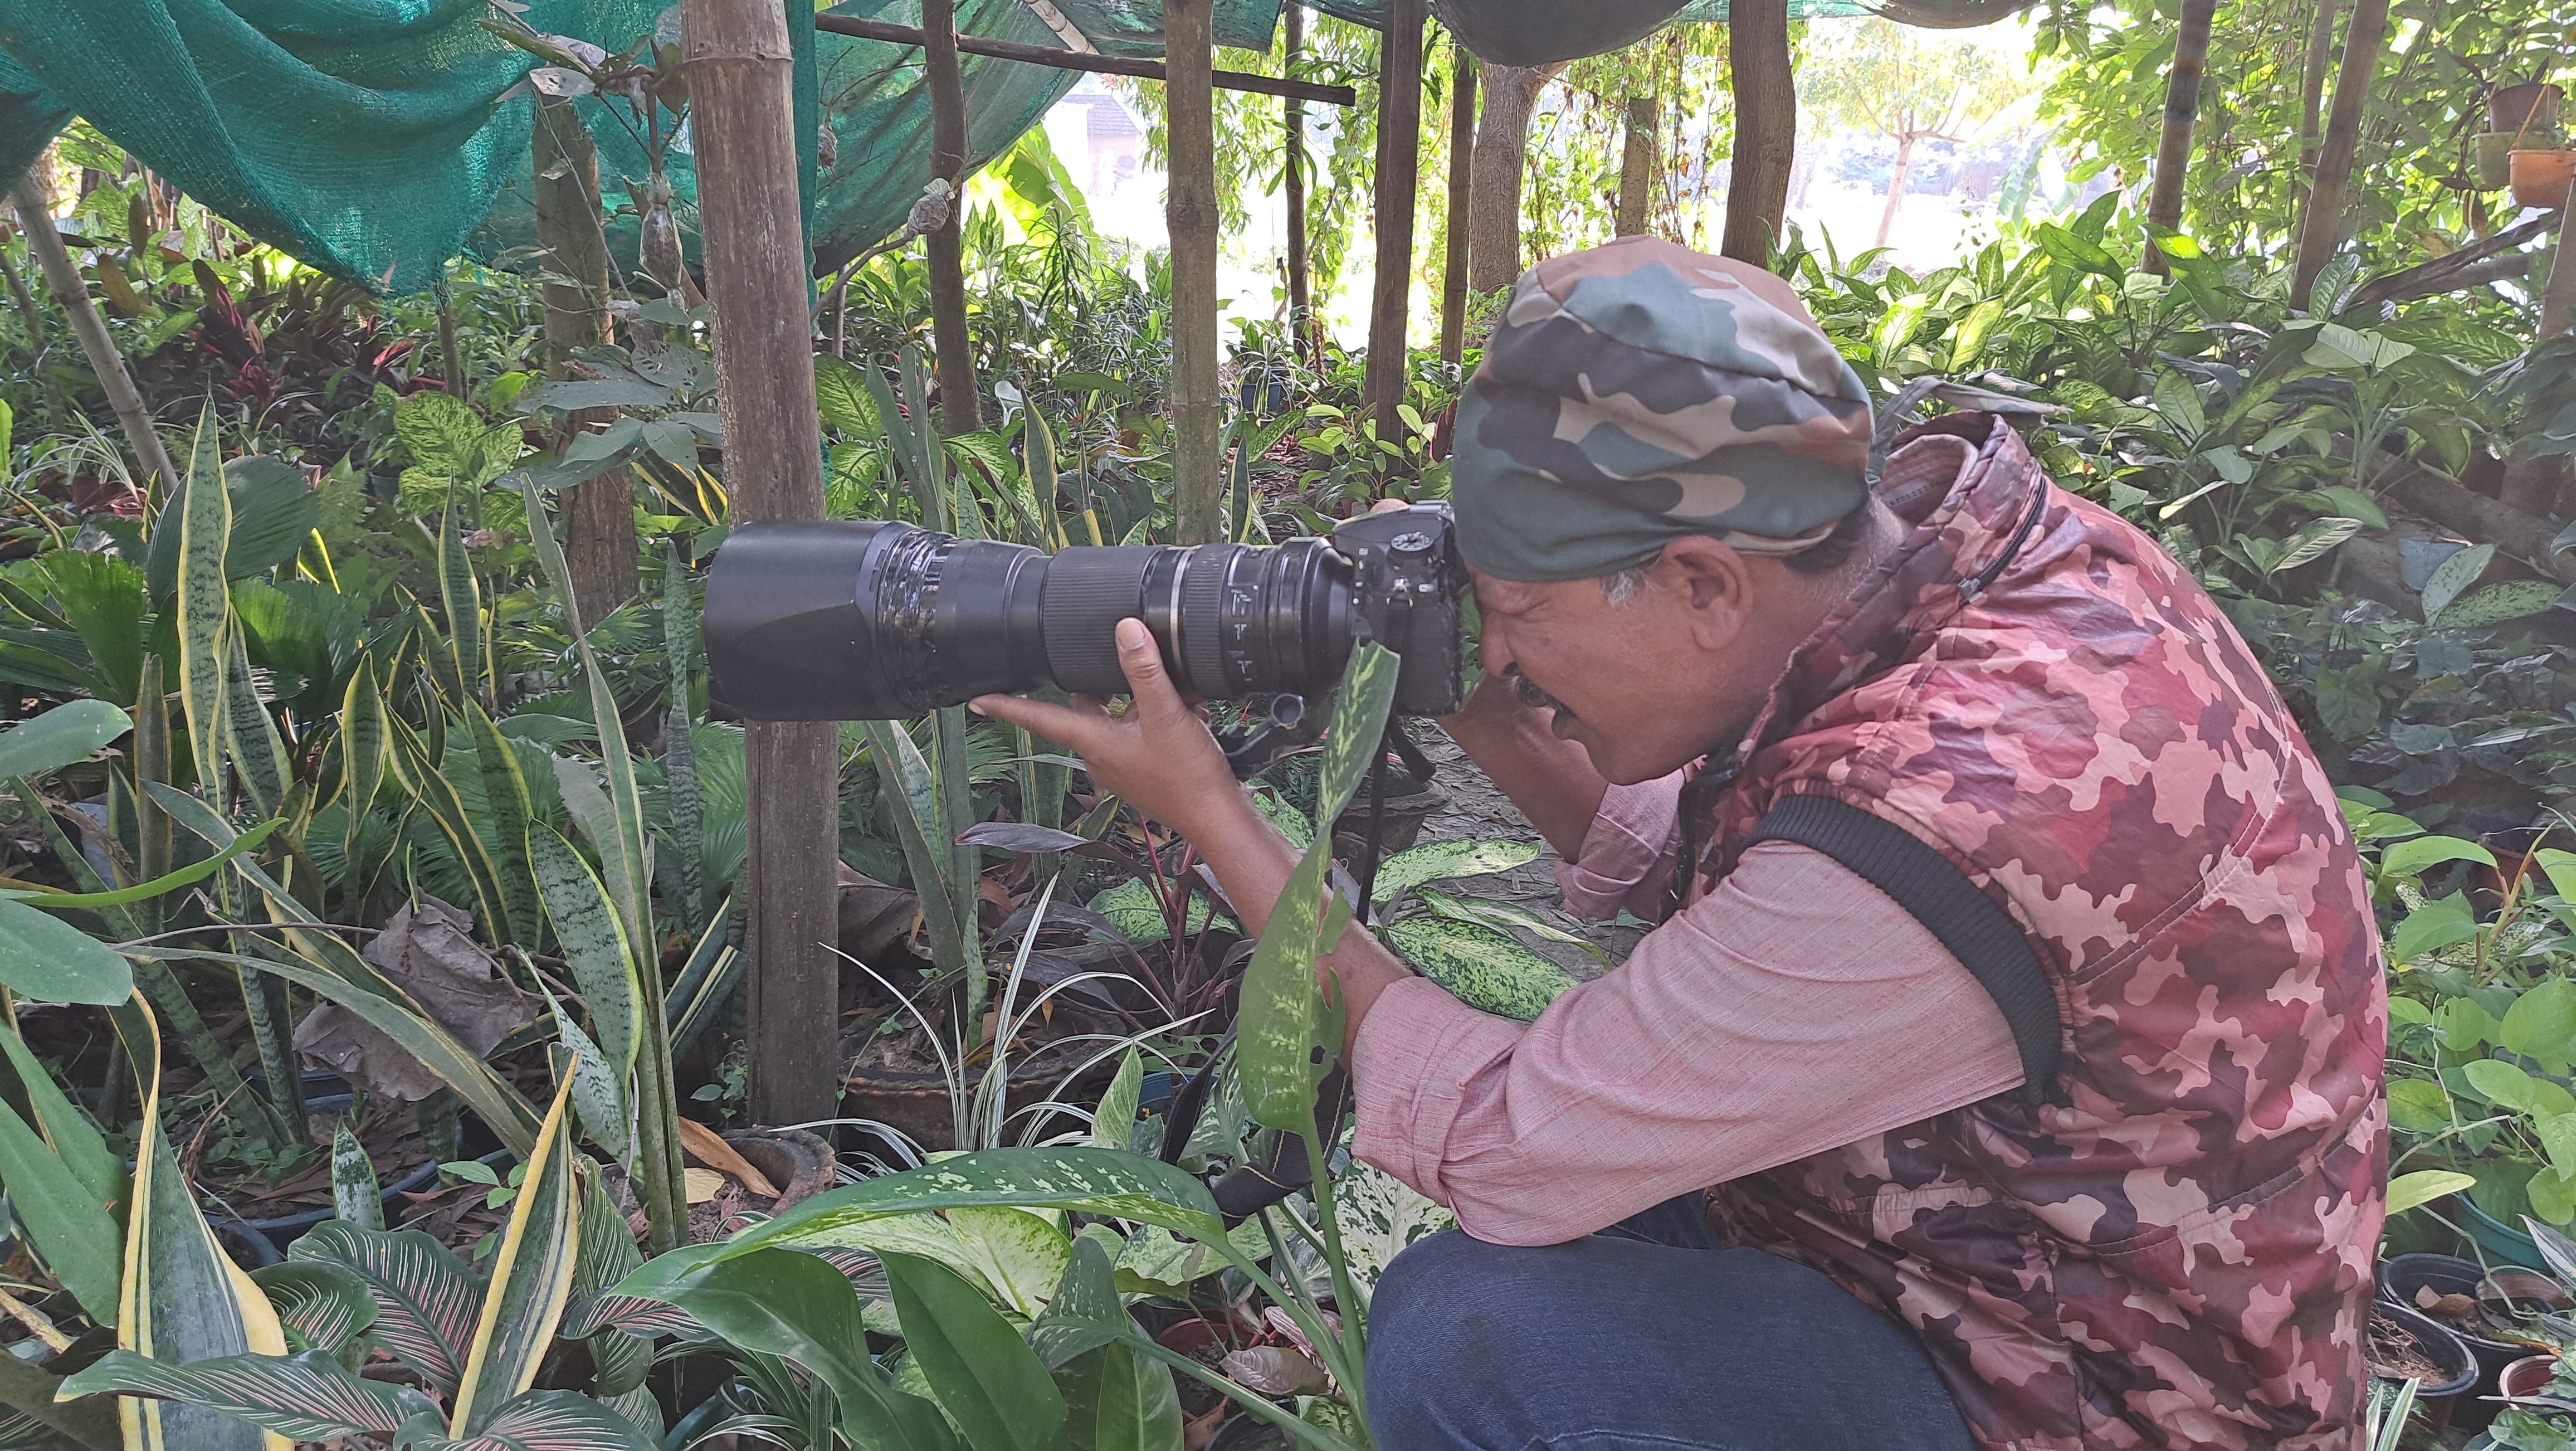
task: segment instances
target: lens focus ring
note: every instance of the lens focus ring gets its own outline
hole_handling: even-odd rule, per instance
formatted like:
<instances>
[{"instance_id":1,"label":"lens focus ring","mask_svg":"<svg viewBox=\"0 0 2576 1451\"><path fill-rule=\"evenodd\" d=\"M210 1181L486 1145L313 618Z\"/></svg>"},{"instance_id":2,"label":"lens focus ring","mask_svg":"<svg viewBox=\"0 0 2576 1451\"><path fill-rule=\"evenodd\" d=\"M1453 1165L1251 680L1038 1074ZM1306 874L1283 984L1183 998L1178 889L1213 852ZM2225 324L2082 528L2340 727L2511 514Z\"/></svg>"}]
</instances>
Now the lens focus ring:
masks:
<instances>
[{"instance_id":1,"label":"lens focus ring","mask_svg":"<svg viewBox=\"0 0 2576 1451\"><path fill-rule=\"evenodd\" d=\"M1181 660L1185 693L1218 699L1233 694L1226 672L1221 613L1227 576L1235 557L1244 551L1241 545L1217 544L1193 548L1181 581L1179 605Z\"/></svg>"}]
</instances>

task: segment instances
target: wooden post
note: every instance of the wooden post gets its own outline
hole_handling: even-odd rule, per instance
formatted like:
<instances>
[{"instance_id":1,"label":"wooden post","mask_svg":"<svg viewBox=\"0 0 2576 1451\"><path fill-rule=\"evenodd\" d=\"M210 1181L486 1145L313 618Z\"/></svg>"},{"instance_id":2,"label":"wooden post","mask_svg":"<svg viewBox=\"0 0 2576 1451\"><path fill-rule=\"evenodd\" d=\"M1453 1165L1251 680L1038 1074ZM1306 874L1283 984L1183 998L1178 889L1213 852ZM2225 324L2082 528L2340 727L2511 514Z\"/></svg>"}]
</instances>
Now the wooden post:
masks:
<instances>
[{"instance_id":1,"label":"wooden post","mask_svg":"<svg viewBox=\"0 0 2576 1451\"><path fill-rule=\"evenodd\" d=\"M2356 0L2348 27L2331 109L2298 239L2291 301L2297 308L2309 309L2315 278L2341 243L2345 198L2373 77L2381 54L2388 18L2388 0Z\"/></svg>"},{"instance_id":2,"label":"wooden post","mask_svg":"<svg viewBox=\"0 0 2576 1451\"><path fill-rule=\"evenodd\" d=\"M1654 167L1657 102L1651 97L1630 97L1626 103L1626 121L1620 186L1615 225L1616 236L1640 235L1646 232Z\"/></svg>"},{"instance_id":3,"label":"wooden post","mask_svg":"<svg viewBox=\"0 0 2576 1451\"><path fill-rule=\"evenodd\" d=\"M2174 53L2169 68L2167 90L2147 221L2155 226L2180 230L2191 146L2217 0L2183 0ZM2150 236L2144 255L2145 269L2157 275L2170 274L2164 252Z\"/></svg>"},{"instance_id":4,"label":"wooden post","mask_svg":"<svg viewBox=\"0 0 2576 1451\"><path fill-rule=\"evenodd\" d=\"M570 98L540 96L532 136L535 222L546 272L566 280L543 287L544 325L551 374L559 379L580 376L571 351L600 343L608 337L609 256L604 234L596 149ZM571 489L566 502L566 553L579 613L578 626L586 632L637 592L637 547L633 488L626 468L622 467ZM594 431L615 421L615 408L597 408L575 412L569 421L576 432Z\"/></svg>"},{"instance_id":5,"label":"wooden post","mask_svg":"<svg viewBox=\"0 0 2576 1451\"><path fill-rule=\"evenodd\" d=\"M1475 117L1479 70L1475 56L1453 38L1446 230L1441 313L1440 356L1445 363L1456 365L1462 360L1470 262L1470 217L1476 129Z\"/></svg>"},{"instance_id":6,"label":"wooden post","mask_svg":"<svg viewBox=\"0 0 2576 1451\"><path fill-rule=\"evenodd\" d=\"M792 64L784 14L777 0L684 0L704 257L733 519L821 520L825 515L792 102ZM753 722L747 729L749 832L748 1113L755 1124L786 1124L832 1117L837 1103L838 969L830 948L837 922L838 729L831 723Z\"/></svg>"},{"instance_id":7,"label":"wooden post","mask_svg":"<svg viewBox=\"0 0 2576 1451\"><path fill-rule=\"evenodd\" d=\"M1217 271L1220 216L1216 187L1211 73L1213 62L1213 0L1167 0L1164 9L1168 174L1166 211L1171 250L1173 355L1170 412L1174 433L1174 492L1178 543L1197 544L1221 540L1224 472L1219 454Z\"/></svg>"},{"instance_id":8,"label":"wooden post","mask_svg":"<svg viewBox=\"0 0 2576 1451\"><path fill-rule=\"evenodd\" d=\"M932 172L954 187L946 223L925 238L942 433L952 436L981 431L980 392L974 368L963 278L961 228L965 207L962 193L968 138L952 0L921 0L925 63L932 109Z\"/></svg>"},{"instance_id":9,"label":"wooden post","mask_svg":"<svg viewBox=\"0 0 2576 1451\"><path fill-rule=\"evenodd\" d=\"M1287 213L1287 282L1292 351L1320 372L1323 366L1320 336L1312 311L1310 264L1306 209L1306 181L1305 110L1302 98L1291 96L1283 101L1283 126L1285 134L1284 184ZM1283 75L1293 76L1300 62L1304 41L1305 7L1297 0L1286 0Z\"/></svg>"},{"instance_id":10,"label":"wooden post","mask_svg":"<svg viewBox=\"0 0 2576 1451\"><path fill-rule=\"evenodd\" d=\"M53 223L44 167L37 167L10 194L24 233L59 307L63 309L93 371L123 427L144 477L138 484L147 495L155 476L174 489L180 480L141 397Z\"/></svg>"},{"instance_id":11,"label":"wooden post","mask_svg":"<svg viewBox=\"0 0 2576 1451\"><path fill-rule=\"evenodd\" d=\"M1528 127L1538 92L1565 67L1559 63L1537 67L1479 67L1484 99L1471 166L1469 266L1471 289L1480 295L1512 288L1521 272L1521 196Z\"/></svg>"},{"instance_id":12,"label":"wooden post","mask_svg":"<svg viewBox=\"0 0 2576 1451\"><path fill-rule=\"evenodd\" d=\"M2299 133L2298 177L2295 185L2296 211L2304 210L2309 197L2318 154L2319 128L2323 105L2325 74L2333 59L2334 28L2340 0L2316 0L2317 7L2309 39L2302 80L2302 112Z\"/></svg>"},{"instance_id":13,"label":"wooden post","mask_svg":"<svg viewBox=\"0 0 2576 1451\"><path fill-rule=\"evenodd\" d=\"M1735 150L1721 248L1722 255L1763 267L1784 221L1789 179L1794 164L1797 96L1789 49L1787 0L1736 0L1729 13L1728 38L1736 131Z\"/></svg>"},{"instance_id":14,"label":"wooden post","mask_svg":"<svg viewBox=\"0 0 2576 1451\"><path fill-rule=\"evenodd\" d=\"M1375 418L1380 439L1398 439L1402 425L1396 411L1405 396L1407 377L1406 338L1409 305L1415 206L1419 170L1422 45L1427 12L1425 0L1389 0L1387 26L1382 42L1374 198L1376 262L1362 401L1364 410Z\"/></svg>"},{"instance_id":15,"label":"wooden post","mask_svg":"<svg viewBox=\"0 0 2576 1451\"><path fill-rule=\"evenodd\" d=\"M2550 274L2545 287L2536 341L2546 340L2576 327L2576 197L2562 209L2560 233L2553 252Z\"/></svg>"}]
</instances>

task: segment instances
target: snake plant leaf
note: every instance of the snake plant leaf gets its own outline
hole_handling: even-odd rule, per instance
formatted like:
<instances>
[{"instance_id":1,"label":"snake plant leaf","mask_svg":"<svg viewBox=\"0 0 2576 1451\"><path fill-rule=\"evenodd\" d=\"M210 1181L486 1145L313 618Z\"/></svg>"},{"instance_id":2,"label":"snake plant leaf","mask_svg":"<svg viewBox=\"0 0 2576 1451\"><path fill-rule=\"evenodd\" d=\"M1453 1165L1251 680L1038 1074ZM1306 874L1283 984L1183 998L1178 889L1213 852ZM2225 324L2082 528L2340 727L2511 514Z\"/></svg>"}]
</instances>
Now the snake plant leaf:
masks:
<instances>
[{"instance_id":1,"label":"snake plant leaf","mask_svg":"<svg viewBox=\"0 0 2576 1451\"><path fill-rule=\"evenodd\" d=\"M507 920L491 924L494 938L534 948L539 940L539 908L527 843L532 813L530 794L515 752L479 704L468 700L462 708L473 741L484 792L495 887Z\"/></svg>"},{"instance_id":2,"label":"snake plant leaf","mask_svg":"<svg viewBox=\"0 0 2576 1451\"><path fill-rule=\"evenodd\" d=\"M229 864L236 857L257 847L286 822L281 818L265 822L241 834L220 853L160 877L125 888L98 892L0 891L0 897L56 910L86 910L127 905L155 898L205 879Z\"/></svg>"},{"instance_id":3,"label":"snake plant leaf","mask_svg":"<svg viewBox=\"0 0 2576 1451\"><path fill-rule=\"evenodd\" d=\"M369 1331L375 1343L417 1372L440 1394L452 1393L460 1380L482 1293L477 1277L465 1263L425 1233L415 1230L389 1231L366 1229L340 1221L325 1221L292 1243L287 1263L323 1263L347 1268L364 1283L378 1313Z\"/></svg>"},{"instance_id":4,"label":"snake plant leaf","mask_svg":"<svg viewBox=\"0 0 2576 1451\"><path fill-rule=\"evenodd\" d=\"M141 1029L125 1046L146 1086L142 1117L145 1126L128 1212L122 1294L117 1322L118 1346L135 1354L175 1365L251 1354L283 1356L287 1348L277 1316L263 1293L225 1254L197 1206L188 1180L160 1125L159 1054L150 1012L137 1001L134 1012L117 1018L121 1038L129 1021ZM290 1451L287 1439L211 1409L142 1399L123 1407L128 1447L175 1451Z\"/></svg>"},{"instance_id":5,"label":"snake plant leaf","mask_svg":"<svg viewBox=\"0 0 2576 1451\"><path fill-rule=\"evenodd\" d=\"M1244 974L1240 990L1238 1065L1246 1107L1257 1123L1284 1131L1313 1134L1315 1093L1341 1049L1338 1011L1327 1005L1316 979L1315 963L1324 943L1322 917L1331 838L1325 833L1306 851L1282 892ZM1320 768L1317 822L1338 818L1379 752L1396 680L1397 656L1365 641L1354 650L1336 697Z\"/></svg>"},{"instance_id":6,"label":"snake plant leaf","mask_svg":"<svg viewBox=\"0 0 2576 1451\"><path fill-rule=\"evenodd\" d=\"M1412 847L1383 861L1372 885L1372 902L1383 907L1406 893L1429 882L1509 871L1536 859L1542 850L1539 842L1485 841L1438 841Z\"/></svg>"},{"instance_id":7,"label":"snake plant leaf","mask_svg":"<svg viewBox=\"0 0 2576 1451\"><path fill-rule=\"evenodd\" d=\"M6 1101L0 1101L0 1186L6 1186L12 1212L32 1249L92 1318L105 1326L117 1323L122 1275L121 1230L109 1212L106 1197L86 1189L71 1167Z\"/></svg>"},{"instance_id":8,"label":"snake plant leaf","mask_svg":"<svg viewBox=\"0 0 2576 1451\"><path fill-rule=\"evenodd\" d=\"M1159 1225L1199 1239L1216 1240L1225 1230L1207 1186L1180 1169L1141 1155L1093 1147L990 1149L957 1155L906 1173L883 1176L822 1194L729 1240L656 1259L617 1288L623 1294L659 1299L667 1282L697 1267L773 1245L793 1245L842 1227L884 1217L977 1205L1066 1210Z\"/></svg>"},{"instance_id":9,"label":"snake plant leaf","mask_svg":"<svg viewBox=\"0 0 2576 1451\"><path fill-rule=\"evenodd\" d=\"M225 643L231 612L224 553L231 524L231 507L217 455L215 420L210 401L201 418L186 477L177 501L179 537L176 577L182 693L197 777L202 783L222 780L222 745L228 720L225 695L230 662Z\"/></svg>"},{"instance_id":10,"label":"snake plant leaf","mask_svg":"<svg viewBox=\"0 0 2576 1451\"><path fill-rule=\"evenodd\" d=\"M897 1389L892 1376L868 1357L860 1301L844 1274L815 1256L782 1249L760 1249L734 1258L697 1264L652 1295L676 1305L735 1347L794 1360L831 1386L843 1428L852 1444L876 1451L960 1451L960 1443L935 1404ZM654 1262L691 1259L692 1251Z\"/></svg>"},{"instance_id":11,"label":"snake plant leaf","mask_svg":"<svg viewBox=\"0 0 2576 1451\"><path fill-rule=\"evenodd\" d=\"M243 630L236 622L224 631L224 647L227 652L224 735L236 773L261 815L276 815L283 802L291 776L283 743L251 674Z\"/></svg>"},{"instance_id":12,"label":"snake plant leaf","mask_svg":"<svg viewBox=\"0 0 2576 1451\"><path fill-rule=\"evenodd\" d=\"M16 899L0 899L0 985L35 1001L106 1006L124 1002L133 992L132 966L122 955L76 928Z\"/></svg>"},{"instance_id":13,"label":"snake plant leaf","mask_svg":"<svg viewBox=\"0 0 2576 1451\"><path fill-rule=\"evenodd\" d=\"M479 1433L460 1439L427 1438L411 1442L412 1451L660 1451L659 1440L648 1436L620 1411L588 1396L564 1389L527 1392L501 1407Z\"/></svg>"},{"instance_id":14,"label":"snake plant leaf","mask_svg":"<svg viewBox=\"0 0 2576 1451\"><path fill-rule=\"evenodd\" d=\"M500 867L455 788L444 773L444 763L407 723L395 718L389 722L404 783L427 810L465 868L476 893L476 916L496 938L508 935L510 922Z\"/></svg>"},{"instance_id":15,"label":"snake plant leaf","mask_svg":"<svg viewBox=\"0 0 2576 1451\"><path fill-rule=\"evenodd\" d=\"M438 528L437 553L441 601L463 694L456 702L460 707L481 696L484 684L483 627L480 594L469 551L462 538L463 521L459 507L459 479L449 478L445 506Z\"/></svg>"},{"instance_id":16,"label":"snake plant leaf","mask_svg":"<svg viewBox=\"0 0 2576 1451\"><path fill-rule=\"evenodd\" d=\"M581 854L552 827L535 822L527 830L527 854L534 869L536 885L566 961L589 1009L600 1050L620 1077L633 1070L643 1031L643 996L634 951L606 888Z\"/></svg>"},{"instance_id":17,"label":"snake plant leaf","mask_svg":"<svg viewBox=\"0 0 2576 1451\"><path fill-rule=\"evenodd\" d=\"M628 1076L614 1069L601 1049L585 1033L540 977L538 981L554 1020L561 1051L569 1057L568 1064L559 1057L555 1067L562 1072L582 1124L592 1140L617 1159L626 1159L633 1153L632 1108L627 1089Z\"/></svg>"},{"instance_id":18,"label":"snake plant leaf","mask_svg":"<svg viewBox=\"0 0 2576 1451\"><path fill-rule=\"evenodd\" d=\"M105 700L86 699L64 703L0 733L0 777L34 776L89 759L107 745L133 728L127 713Z\"/></svg>"},{"instance_id":19,"label":"snake plant leaf","mask_svg":"<svg viewBox=\"0 0 2576 1451\"><path fill-rule=\"evenodd\" d=\"M864 725L887 795L888 815L892 818L900 844L916 884L932 884L918 894L935 961L944 965L963 962L964 949L950 888L955 863L938 833L937 785L929 765L900 723L872 720Z\"/></svg>"},{"instance_id":20,"label":"snake plant leaf","mask_svg":"<svg viewBox=\"0 0 2576 1451\"><path fill-rule=\"evenodd\" d=\"M435 1412L434 1404L416 1388L362 1379L348 1371L326 1352L314 1349L291 1357L248 1353L175 1365L118 1348L63 1383L61 1395L114 1394L182 1406L212 1422L259 1428L278 1447L292 1441L334 1441L362 1434L390 1435L423 1411ZM175 1451L190 1451L200 1443L170 1438L164 1442Z\"/></svg>"},{"instance_id":21,"label":"snake plant leaf","mask_svg":"<svg viewBox=\"0 0 2576 1451\"><path fill-rule=\"evenodd\" d=\"M252 1280L267 1295L288 1338L297 1350L333 1352L375 1323L379 1311L365 1281L343 1264L305 1259L266 1266L249 1272Z\"/></svg>"},{"instance_id":22,"label":"snake plant leaf","mask_svg":"<svg viewBox=\"0 0 2576 1451\"><path fill-rule=\"evenodd\" d=\"M964 1277L934 1260L892 1253L882 1256L909 1355L921 1369L941 1407L975 1451L1058 1451L1066 1417L1066 1406L1047 1369L1014 1328Z\"/></svg>"},{"instance_id":23,"label":"snake plant leaf","mask_svg":"<svg viewBox=\"0 0 2576 1451\"><path fill-rule=\"evenodd\" d=\"M331 1165L335 1218L366 1230L383 1230L383 1196L371 1159L343 1116L335 1126Z\"/></svg>"},{"instance_id":24,"label":"snake plant leaf","mask_svg":"<svg viewBox=\"0 0 2576 1451\"><path fill-rule=\"evenodd\" d=\"M530 1388L568 1302L577 1255L581 1210L569 1117L573 1079L569 1074L549 1110L493 1262L490 1282L454 1407L450 1435L460 1439L483 1433L503 1406Z\"/></svg>"},{"instance_id":25,"label":"snake plant leaf","mask_svg":"<svg viewBox=\"0 0 2576 1451\"><path fill-rule=\"evenodd\" d=\"M389 741L386 704L372 652L362 654L351 676L344 699L339 724L343 772L340 796L347 810L344 851L354 864L360 829L384 779Z\"/></svg>"}]
</instances>

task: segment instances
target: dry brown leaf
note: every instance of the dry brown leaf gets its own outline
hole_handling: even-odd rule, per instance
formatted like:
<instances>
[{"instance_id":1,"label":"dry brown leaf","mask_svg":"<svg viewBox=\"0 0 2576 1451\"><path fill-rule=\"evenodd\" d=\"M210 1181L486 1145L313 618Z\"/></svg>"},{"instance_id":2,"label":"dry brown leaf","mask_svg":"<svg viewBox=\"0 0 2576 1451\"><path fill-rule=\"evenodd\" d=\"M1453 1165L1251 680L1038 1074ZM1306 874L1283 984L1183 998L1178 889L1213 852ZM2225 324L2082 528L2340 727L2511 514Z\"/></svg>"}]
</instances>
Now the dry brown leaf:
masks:
<instances>
[{"instance_id":1,"label":"dry brown leaf","mask_svg":"<svg viewBox=\"0 0 2576 1451\"><path fill-rule=\"evenodd\" d=\"M689 1167L684 1170L685 1195L688 1203L693 1205L705 1203L715 1198L726 1184L725 1176L712 1169Z\"/></svg>"},{"instance_id":2,"label":"dry brown leaf","mask_svg":"<svg viewBox=\"0 0 2576 1451\"><path fill-rule=\"evenodd\" d=\"M712 1129L693 1120L681 1118L679 1131L684 1155L709 1168L733 1176L751 1193L775 1199L782 1192Z\"/></svg>"}]
</instances>

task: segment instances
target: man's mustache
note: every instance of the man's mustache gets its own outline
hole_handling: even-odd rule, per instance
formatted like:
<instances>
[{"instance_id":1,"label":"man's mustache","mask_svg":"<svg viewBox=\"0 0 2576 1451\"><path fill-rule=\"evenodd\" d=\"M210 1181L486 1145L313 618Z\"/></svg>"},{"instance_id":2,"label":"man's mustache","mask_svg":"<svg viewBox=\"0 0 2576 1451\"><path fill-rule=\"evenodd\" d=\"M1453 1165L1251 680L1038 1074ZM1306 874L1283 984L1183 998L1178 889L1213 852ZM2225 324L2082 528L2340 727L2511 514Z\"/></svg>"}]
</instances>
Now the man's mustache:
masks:
<instances>
[{"instance_id":1,"label":"man's mustache","mask_svg":"<svg viewBox=\"0 0 2576 1451\"><path fill-rule=\"evenodd\" d=\"M1553 709L1572 719L1576 714L1572 709L1539 687L1526 676L1514 671L1513 676L1514 688L1518 700L1524 705L1532 708Z\"/></svg>"}]
</instances>

